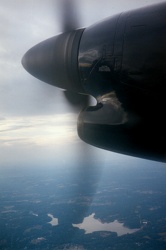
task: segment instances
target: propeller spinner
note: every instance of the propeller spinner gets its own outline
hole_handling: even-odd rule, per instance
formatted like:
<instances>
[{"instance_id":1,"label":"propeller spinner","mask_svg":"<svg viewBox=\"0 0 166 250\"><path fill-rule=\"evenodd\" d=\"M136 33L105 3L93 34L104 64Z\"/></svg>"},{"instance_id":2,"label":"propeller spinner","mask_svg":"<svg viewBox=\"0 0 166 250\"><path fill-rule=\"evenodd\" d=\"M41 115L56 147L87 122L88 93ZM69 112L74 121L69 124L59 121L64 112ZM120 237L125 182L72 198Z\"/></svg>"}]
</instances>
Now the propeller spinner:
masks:
<instances>
[{"instance_id":1,"label":"propeller spinner","mask_svg":"<svg viewBox=\"0 0 166 250\"><path fill-rule=\"evenodd\" d=\"M63 89L80 93L85 93L82 87L79 79L78 66L77 61L79 44L82 33L84 29L80 29L75 31L67 32L63 33L59 35L46 40L38 44L30 49L24 56L22 60L22 64L27 71L35 77L47 83Z\"/></svg>"}]
</instances>

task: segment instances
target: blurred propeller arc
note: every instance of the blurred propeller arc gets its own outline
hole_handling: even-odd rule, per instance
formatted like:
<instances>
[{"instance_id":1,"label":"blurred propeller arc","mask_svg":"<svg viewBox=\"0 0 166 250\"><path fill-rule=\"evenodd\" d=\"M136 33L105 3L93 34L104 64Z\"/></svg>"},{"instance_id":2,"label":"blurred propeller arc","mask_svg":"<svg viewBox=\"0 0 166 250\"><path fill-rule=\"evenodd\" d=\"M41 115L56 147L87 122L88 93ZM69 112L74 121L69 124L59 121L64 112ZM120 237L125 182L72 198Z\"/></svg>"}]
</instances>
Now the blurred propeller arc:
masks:
<instances>
[{"instance_id":1,"label":"blurred propeller arc","mask_svg":"<svg viewBox=\"0 0 166 250\"><path fill-rule=\"evenodd\" d=\"M85 93L79 79L78 63L78 57L79 42L84 29L77 29L80 25L78 17L78 10L77 5L78 1L74 0L59 0L61 19L59 23L62 29L62 33L54 37L48 39L31 48L24 56L22 60L22 63L25 69L31 74L40 80L52 85L56 86L65 90L61 92L66 101L70 106L73 112L79 111L89 105L91 100L92 104L95 100ZM72 165L76 165L75 178L78 180L79 184L73 188L73 193L76 197L80 197L79 201L83 204L81 212L76 208L73 209L73 204L64 215L64 221L69 221L68 214L78 213L77 219L80 224L82 219L86 215L89 209L89 206L93 199L98 183L100 176L100 170L93 167L93 151L90 146L80 140L76 148L75 152L73 152L74 157L72 161ZM92 195L88 203L84 200L87 191ZM91 180L95 177L95 186L93 185ZM60 94L59 89L56 94ZM86 164L84 165L85 160L86 158ZM55 13L56 16L57 9ZM73 221L72 223L77 223Z\"/></svg>"},{"instance_id":2,"label":"blurred propeller arc","mask_svg":"<svg viewBox=\"0 0 166 250\"><path fill-rule=\"evenodd\" d=\"M65 33L65 32L69 32L77 29L81 27L81 23L80 21L81 15L80 10L78 5L78 1L74 0L63 0L59 1L60 12L61 16L60 17L61 31ZM90 100L90 96L88 95L84 95L76 93L76 92L66 90L63 92L68 104L70 104L72 108L74 107L79 109L89 105Z\"/></svg>"},{"instance_id":3,"label":"blurred propeller arc","mask_svg":"<svg viewBox=\"0 0 166 250\"><path fill-rule=\"evenodd\" d=\"M78 1L72 0L61 0L60 2L59 0L60 7L59 5L60 9L61 19L60 17L61 31L64 32L68 32L74 30L75 30L81 27L80 19L81 15L78 5Z\"/></svg>"},{"instance_id":4,"label":"blurred propeller arc","mask_svg":"<svg viewBox=\"0 0 166 250\"><path fill-rule=\"evenodd\" d=\"M79 24L78 12L78 8L75 0L63 0L59 2L59 7L60 8L56 9L55 16L57 12L59 15L60 13L59 20L60 18L59 25L62 29L60 34L43 41L33 47L27 51L22 60L22 63L25 69L32 75L40 80L64 90L66 90L62 92L69 105L76 110L89 105L89 97L85 92L82 86L79 75L78 64L78 54L80 41L84 28L78 28ZM58 6L56 2L53 4Z\"/></svg>"}]
</instances>

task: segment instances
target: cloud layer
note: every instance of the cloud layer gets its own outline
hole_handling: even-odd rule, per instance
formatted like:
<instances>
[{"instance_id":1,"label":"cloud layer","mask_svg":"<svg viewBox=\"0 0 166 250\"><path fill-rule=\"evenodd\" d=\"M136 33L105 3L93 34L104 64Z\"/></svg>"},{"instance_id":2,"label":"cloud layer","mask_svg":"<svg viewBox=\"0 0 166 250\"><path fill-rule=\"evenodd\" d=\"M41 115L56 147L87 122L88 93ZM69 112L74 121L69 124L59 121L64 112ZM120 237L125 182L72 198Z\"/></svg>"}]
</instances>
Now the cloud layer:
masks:
<instances>
[{"instance_id":1,"label":"cloud layer","mask_svg":"<svg viewBox=\"0 0 166 250\"><path fill-rule=\"evenodd\" d=\"M45 116L23 117L15 117L11 119L4 119L0 121L0 146L8 147L21 145L22 146L30 146L33 144L40 146L62 145L66 145L70 142L74 143L78 142L77 132L76 131L76 116L70 114L59 114L52 116L53 115Z\"/></svg>"}]
</instances>

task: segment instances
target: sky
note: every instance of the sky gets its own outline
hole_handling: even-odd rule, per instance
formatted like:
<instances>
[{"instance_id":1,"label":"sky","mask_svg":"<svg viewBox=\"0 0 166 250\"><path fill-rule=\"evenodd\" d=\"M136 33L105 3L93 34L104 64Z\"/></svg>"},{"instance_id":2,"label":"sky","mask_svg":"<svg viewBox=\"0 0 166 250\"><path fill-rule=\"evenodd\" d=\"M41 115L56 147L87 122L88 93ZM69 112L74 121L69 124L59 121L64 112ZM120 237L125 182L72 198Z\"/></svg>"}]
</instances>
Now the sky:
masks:
<instances>
[{"instance_id":1,"label":"sky","mask_svg":"<svg viewBox=\"0 0 166 250\"><path fill-rule=\"evenodd\" d=\"M61 32L61 23L62 13L60 7L60 0L34 0L1 0L0 11L0 112L0 168L33 165L43 165L66 164L88 158L93 161L101 160L102 164L113 161L122 163L131 161L136 164L144 162L151 164L147 161L131 157L121 155L95 148L84 143L78 138L76 125L79 110L75 110L68 105L65 100L61 90L37 80L26 72L21 65L21 58L29 48L40 42ZM110 0L81 0L76 1L80 27L87 27L107 17L123 11L155 3L161 2L161 0L120 0L116 1ZM163 163L154 163L160 165Z\"/></svg>"}]
</instances>

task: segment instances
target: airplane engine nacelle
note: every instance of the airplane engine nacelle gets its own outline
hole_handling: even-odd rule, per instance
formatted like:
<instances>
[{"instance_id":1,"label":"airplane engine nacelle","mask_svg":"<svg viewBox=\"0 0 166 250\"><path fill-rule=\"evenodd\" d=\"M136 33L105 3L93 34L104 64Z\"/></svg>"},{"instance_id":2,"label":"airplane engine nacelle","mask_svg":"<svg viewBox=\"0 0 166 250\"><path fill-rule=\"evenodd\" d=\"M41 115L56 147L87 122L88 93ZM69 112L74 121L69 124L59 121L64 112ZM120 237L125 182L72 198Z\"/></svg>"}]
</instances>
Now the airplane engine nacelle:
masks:
<instances>
[{"instance_id":1,"label":"airplane engine nacelle","mask_svg":"<svg viewBox=\"0 0 166 250\"><path fill-rule=\"evenodd\" d=\"M166 126L165 117L166 98L165 94L166 90L166 16L166 3L161 4L135 10L119 14L105 20L84 30L81 38L78 56L80 77L82 86L87 93L93 96L97 99L97 106L84 109L80 114L78 121L78 133L81 139L90 144L113 151L146 158L158 160L165 160L165 130Z\"/></svg>"}]
</instances>

